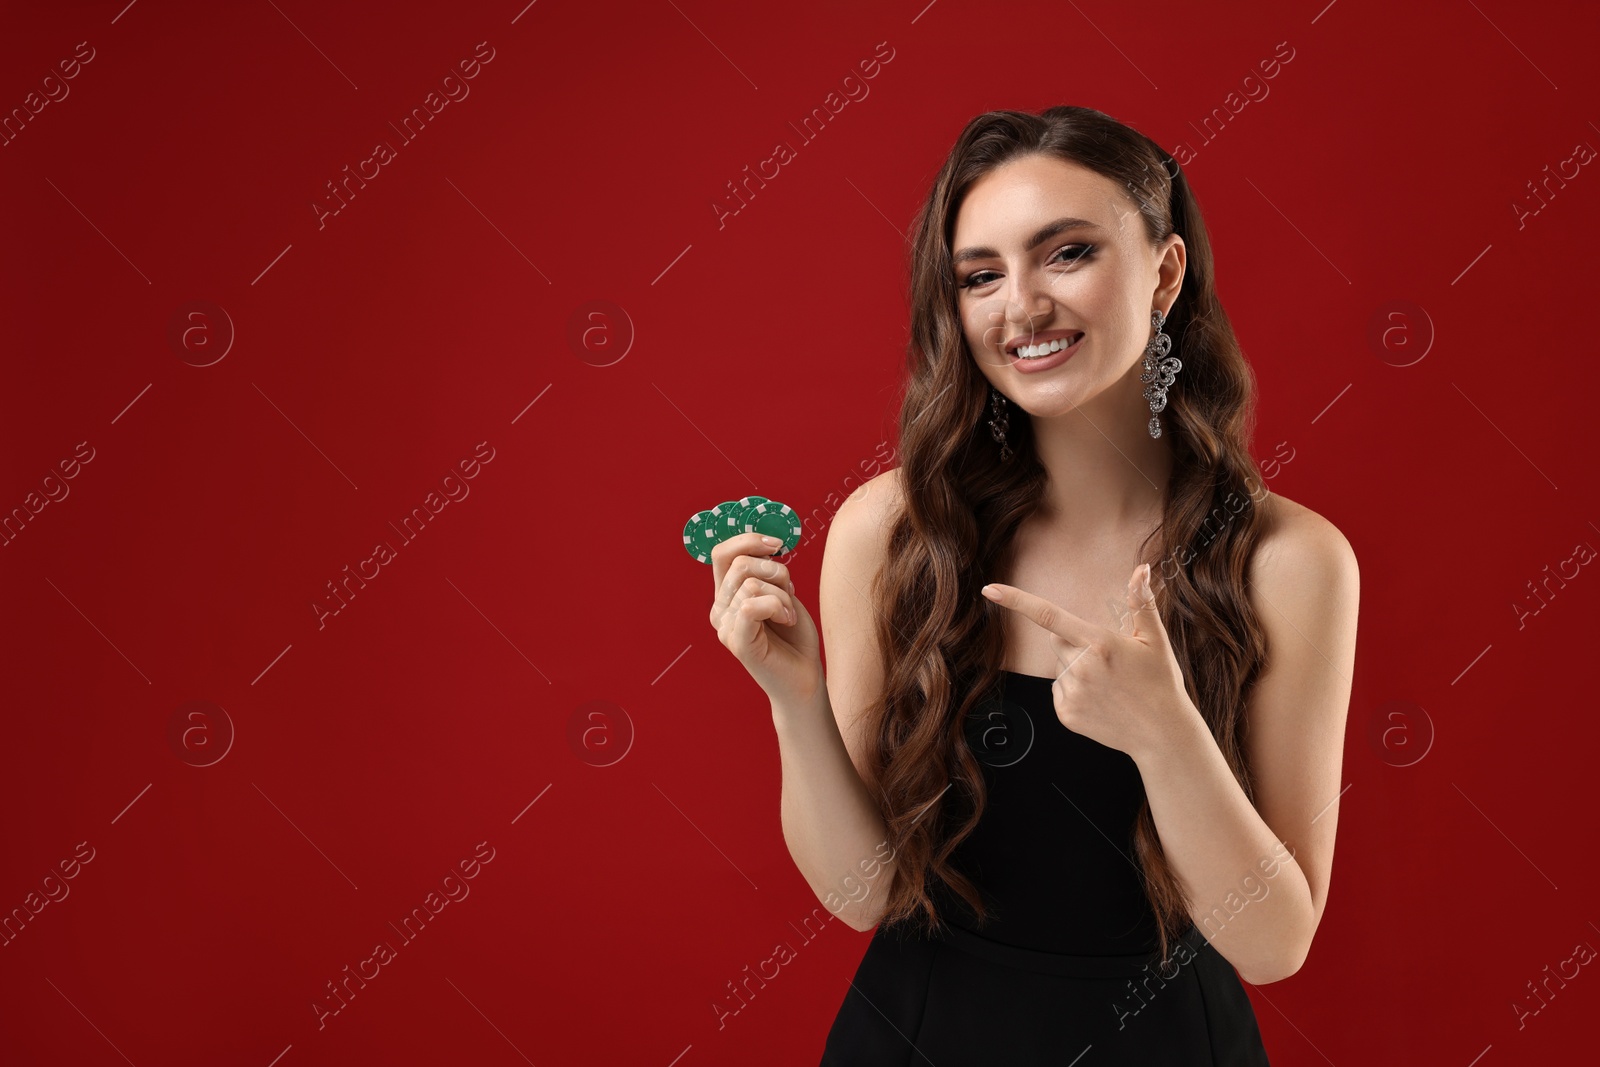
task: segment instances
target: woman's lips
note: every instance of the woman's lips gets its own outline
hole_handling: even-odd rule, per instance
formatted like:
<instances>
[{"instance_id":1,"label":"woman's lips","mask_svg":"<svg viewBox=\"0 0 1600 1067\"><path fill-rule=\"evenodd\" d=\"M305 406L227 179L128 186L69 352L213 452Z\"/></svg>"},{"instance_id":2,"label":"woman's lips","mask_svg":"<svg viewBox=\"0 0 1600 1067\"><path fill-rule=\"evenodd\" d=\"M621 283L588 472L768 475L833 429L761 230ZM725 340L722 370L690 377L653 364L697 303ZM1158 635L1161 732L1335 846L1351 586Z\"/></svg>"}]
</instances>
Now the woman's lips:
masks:
<instances>
[{"instance_id":1,"label":"woman's lips","mask_svg":"<svg viewBox=\"0 0 1600 1067\"><path fill-rule=\"evenodd\" d=\"M1037 359L1026 359L1013 355L1008 356L1012 366L1020 373L1039 373L1060 365L1076 354L1087 334L1080 333L1071 346Z\"/></svg>"}]
</instances>

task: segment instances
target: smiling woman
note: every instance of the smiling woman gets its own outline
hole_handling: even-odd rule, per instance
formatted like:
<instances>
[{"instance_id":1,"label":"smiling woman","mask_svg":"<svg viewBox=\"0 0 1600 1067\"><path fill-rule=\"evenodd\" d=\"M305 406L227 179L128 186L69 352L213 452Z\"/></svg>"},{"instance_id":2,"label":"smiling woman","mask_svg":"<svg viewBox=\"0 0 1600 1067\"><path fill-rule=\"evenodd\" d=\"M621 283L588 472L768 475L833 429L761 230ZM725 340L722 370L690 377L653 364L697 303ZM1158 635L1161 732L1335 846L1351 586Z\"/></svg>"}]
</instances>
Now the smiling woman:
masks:
<instances>
[{"instance_id":1,"label":"smiling woman","mask_svg":"<svg viewBox=\"0 0 1600 1067\"><path fill-rule=\"evenodd\" d=\"M829 532L819 593L828 658L825 688L812 688L814 641L783 565L723 557L713 622L770 693L782 752L784 834L796 863L819 894L876 840L889 842L892 876L839 912L854 929L876 930L827 1037L822 1064L1063 1064L1091 1050L1095 1064L1266 1064L1266 1052L1242 981L1282 980L1302 966L1327 898L1358 598L1355 557L1337 529L1309 509L1262 490L1249 449L1255 383L1216 292L1210 244L1195 196L1176 161L1146 136L1092 108L1059 106L1038 113L991 111L968 122L934 181L911 240L909 377L900 420L902 467L878 475L844 502ZM1200 927L1262 863L1272 867L1275 891Z\"/></svg>"}]
</instances>

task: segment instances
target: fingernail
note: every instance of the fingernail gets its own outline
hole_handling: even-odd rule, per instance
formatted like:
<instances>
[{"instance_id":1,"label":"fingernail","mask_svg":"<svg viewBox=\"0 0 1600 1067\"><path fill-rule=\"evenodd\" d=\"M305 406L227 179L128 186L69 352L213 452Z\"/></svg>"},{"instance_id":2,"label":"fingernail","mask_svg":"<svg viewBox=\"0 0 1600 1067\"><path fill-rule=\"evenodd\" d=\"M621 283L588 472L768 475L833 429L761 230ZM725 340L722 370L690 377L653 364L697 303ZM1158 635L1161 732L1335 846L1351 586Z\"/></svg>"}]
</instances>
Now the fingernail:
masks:
<instances>
[{"instance_id":1,"label":"fingernail","mask_svg":"<svg viewBox=\"0 0 1600 1067\"><path fill-rule=\"evenodd\" d=\"M768 536L763 536L762 541L770 547L775 547L782 543L778 538Z\"/></svg>"}]
</instances>

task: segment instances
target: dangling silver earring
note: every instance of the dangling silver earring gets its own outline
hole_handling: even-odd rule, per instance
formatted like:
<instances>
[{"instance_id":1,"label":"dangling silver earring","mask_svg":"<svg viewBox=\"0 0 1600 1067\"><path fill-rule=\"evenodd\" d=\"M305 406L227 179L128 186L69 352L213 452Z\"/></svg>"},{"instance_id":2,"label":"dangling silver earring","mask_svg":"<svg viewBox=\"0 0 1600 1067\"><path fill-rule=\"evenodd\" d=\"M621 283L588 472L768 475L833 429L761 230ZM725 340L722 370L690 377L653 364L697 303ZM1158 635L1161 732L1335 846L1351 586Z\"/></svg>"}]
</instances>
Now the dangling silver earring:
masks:
<instances>
[{"instance_id":1,"label":"dangling silver earring","mask_svg":"<svg viewBox=\"0 0 1600 1067\"><path fill-rule=\"evenodd\" d=\"M1006 434L1009 424L1006 398L990 385L990 402L991 416L989 424L994 439L1000 445L1002 461L1007 461L1014 452L1007 443Z\"/></svg>"},{"instance_id":2,"label":"dangling silver earring","mask_svg":"<svg viewBox=\"0 0 1600 1067\"><path fill-rule=\"evenodd\" d=\"M1156 331L1144 349L1142 382L1149 383L1143 394L1148 401L1152 413L1147 426L1151 438L1159 438L1162 432L1160 421L1156 414L1165 408L1167 401L1166 392L1182 365L1180 359L1166 355L1171 350L1172 338L1161 330L1167 316L1156 308L1151 314L1151 322Z\"/></svg>"}]
</instances>

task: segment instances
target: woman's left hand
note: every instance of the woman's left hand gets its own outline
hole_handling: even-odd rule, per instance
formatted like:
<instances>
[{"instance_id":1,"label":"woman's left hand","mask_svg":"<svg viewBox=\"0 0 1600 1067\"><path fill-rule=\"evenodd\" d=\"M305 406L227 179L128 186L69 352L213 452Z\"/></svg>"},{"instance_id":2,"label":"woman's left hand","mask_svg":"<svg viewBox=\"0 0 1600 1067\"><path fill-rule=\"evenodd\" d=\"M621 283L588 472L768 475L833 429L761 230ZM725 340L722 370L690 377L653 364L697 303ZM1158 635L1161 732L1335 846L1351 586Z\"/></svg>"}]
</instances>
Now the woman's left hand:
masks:
<instances>
[{"instance_id":1,"label":"woman's left hand","mask_svg":"<svg viewBox=\"0 0 1600 1067\"><path fill-rule=\"evenodd\" d=\"M1126 598L1133 626L1129 635L1090 622L1038 596L999 582L983 587L984 595L1007 609L1016 611L1049 632L1061 669L1053 684L1054 707L1061 722L1073 731L1140 760L1176 742L1198 722L1201 729L1210 732L1185 690L1182 672L1163 626L1149 581L1149 564L1142 564L1133 571Z\"/></svg>"}]
</instances>

